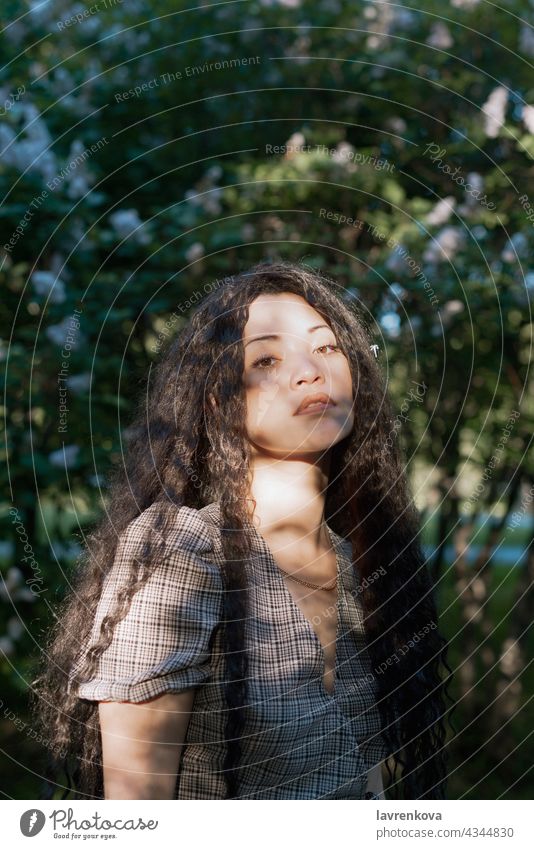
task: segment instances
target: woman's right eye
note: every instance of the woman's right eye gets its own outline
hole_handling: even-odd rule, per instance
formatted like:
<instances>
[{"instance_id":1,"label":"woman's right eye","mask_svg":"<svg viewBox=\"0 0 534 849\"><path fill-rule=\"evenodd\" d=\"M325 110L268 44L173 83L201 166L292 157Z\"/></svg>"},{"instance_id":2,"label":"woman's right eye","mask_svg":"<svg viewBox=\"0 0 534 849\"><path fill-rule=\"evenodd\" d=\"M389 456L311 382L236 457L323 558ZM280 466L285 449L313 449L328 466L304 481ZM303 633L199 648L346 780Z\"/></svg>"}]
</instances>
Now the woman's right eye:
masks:
<instances>
[{"instance_id":1,"label":"woman's right eye","mask_svg":"<svg viewBox=\"0 0 534 849\"><path fill-rule=\"evenodd\" d=\"M274 360L275 358L271 356L263 356L254 361L252 365L254 368L257 367L263 367L259 365L266 361L270 360ZM268 368L273 366L265 366L265 368Z\"/></svg>"}]
</instances>

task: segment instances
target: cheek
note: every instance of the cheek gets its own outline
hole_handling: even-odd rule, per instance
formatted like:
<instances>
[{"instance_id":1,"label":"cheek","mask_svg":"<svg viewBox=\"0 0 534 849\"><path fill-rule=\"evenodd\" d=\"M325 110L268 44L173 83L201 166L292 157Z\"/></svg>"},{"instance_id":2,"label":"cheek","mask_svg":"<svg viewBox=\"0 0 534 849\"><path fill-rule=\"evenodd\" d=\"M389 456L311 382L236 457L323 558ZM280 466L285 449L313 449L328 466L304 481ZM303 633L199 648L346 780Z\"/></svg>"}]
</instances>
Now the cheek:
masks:
<instances>
[{"instance_id":1,"label":"cheek","mask_svg":"<svg viewBox=\"0 0 534 849\"><path fill-rule=\"evenodd\" d=\"M264 411L276 402L279 397L280 388L278 384L268 379L264 378L257 382L257 384L251 391L249 395L251 403L251 407L259 411Z\"/></svg>"},{"instance_id":2,"label":"cheek","mask_svg":"<svg viewBox=\"0 0 534 849\"><path fill-rule=\"evenodd\" d=\"M245 384L247 403L252 406L258 405L276 397L280 388L276 379L274 376L267 376L266 373L258 372L246 377Z\"/></svg>"},{"instance_id":3,"label":"cheek","mask_svg":"<svg viewBox=\"0 0 534 849\"><path fill-rule=\"evenodd\" d=\"M259 375L254 379L249 379L246 392L247 408L247 427L250 433L256 433L275 427L277 420L276 411L280 397L280 388L277 382L263 375Z\"/></svg>"},{"instance_id":4,"label":"cheek","mask_svg":"<svg viewBox=\"0 0 534 849\"><path fill-rule=\"evenodd\" d=\"M258 383L256 391L257 402L259 406L264 406L273 402L279 395L280 388L277 382L264 376Z\"/></svg>"},{"instance_id":5,"label":"cheek","mask_svg":"<svg viewBox=\"0 0 534 849\"><path fill-rule=\"evenodd\" d=\"M353 399L352 376L348 362L347 363L346 359L344 365L341 371L341 381L343 386L343 390L352 401Z\"/></svg>"}]
</instances>

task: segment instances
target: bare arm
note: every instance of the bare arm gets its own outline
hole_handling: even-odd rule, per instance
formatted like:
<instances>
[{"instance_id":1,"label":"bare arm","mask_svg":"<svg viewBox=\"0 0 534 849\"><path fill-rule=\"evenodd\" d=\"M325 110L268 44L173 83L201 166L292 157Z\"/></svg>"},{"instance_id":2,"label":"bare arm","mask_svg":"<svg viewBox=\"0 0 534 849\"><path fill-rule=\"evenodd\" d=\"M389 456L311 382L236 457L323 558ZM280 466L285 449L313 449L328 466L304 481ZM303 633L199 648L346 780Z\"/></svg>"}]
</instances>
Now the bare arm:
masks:
<instances>
[{"instance_id":1,"label":"bare arm","mask_svg":"<svg viewBox=\"0 0 534 849\"><path fill-rule=\"evenodd\" d=\"M195 688L178 693L166 693L143 703L103 701L99 702L99 715L102 740L104 783L104 795L106 799L169 799L173 798L183 747L195 695Z\"/></svg>"}]
</instances>

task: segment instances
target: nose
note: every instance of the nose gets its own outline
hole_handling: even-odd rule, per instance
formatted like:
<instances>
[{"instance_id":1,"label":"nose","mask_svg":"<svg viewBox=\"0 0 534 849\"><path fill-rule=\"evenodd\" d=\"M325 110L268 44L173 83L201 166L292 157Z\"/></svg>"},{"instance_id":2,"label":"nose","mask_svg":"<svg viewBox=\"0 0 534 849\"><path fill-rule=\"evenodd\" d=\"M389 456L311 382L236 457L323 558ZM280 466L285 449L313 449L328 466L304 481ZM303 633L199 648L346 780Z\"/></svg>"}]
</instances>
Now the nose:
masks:
<instances>
[{"instance_id":1,"label":"nose","mask_svg":"<svg viewBox=\"0 0 534 849\"><path fill-rule=\"evenodd\" d=\"M308 355L305 355L301 358L299 358L298 362L293 371L293 379L294 385L298 386L304 383L308 383L312 384L316 382L324 383L324 376L317 360Z\"/></svg>"}]
</instances>

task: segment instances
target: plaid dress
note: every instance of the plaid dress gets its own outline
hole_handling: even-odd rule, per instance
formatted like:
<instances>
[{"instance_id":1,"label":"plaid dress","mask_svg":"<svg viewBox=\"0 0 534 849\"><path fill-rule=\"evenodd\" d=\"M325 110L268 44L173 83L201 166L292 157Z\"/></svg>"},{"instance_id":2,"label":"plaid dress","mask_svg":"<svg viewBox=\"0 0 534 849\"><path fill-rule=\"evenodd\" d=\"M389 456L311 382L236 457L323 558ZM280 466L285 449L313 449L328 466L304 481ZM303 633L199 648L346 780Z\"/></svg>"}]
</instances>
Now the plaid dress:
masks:
<instances>
[{"instance_id":1,"label":"plaid dress","mask_svg":"<svg viewBox=\"0 0 534 849\"><path fill-rule=\"evenodd\" d=\"M245 628L248 659L246 714L239 774L239 799L351 799L374 798L367 791L367 771L388 756L382 736L373 675L365 642L359 593L355 592L351 543L327 527L337 556L338 582L335 688L330 695L323 685L324 653L317 634L292 597L263 536L249 523L253 550L246 564L249 588L249 612ZM225 674L221 627L223 589L219 566L223 561L219 505L215 502L200 509L183 506L177 510L175 525L165 541L167 556L133 598L126 617L116 625L110 646L101 654L95 676L78 687L77 694L82 699L140 702L166 692L178 692L195 687L195 697L176 783L174 799L225 799L225 782L221 772L225 752L224 733L225 713L224 686ZM116 593L127 580L131 558L141 554L143 543L153 530L158 507L154 504L133 521L120 537L113 568L105 581L89 641L96 640L103 617L111 610ZM70 678L83 658L85 646L78 656Z\"/></svg>"}]
</instances>

